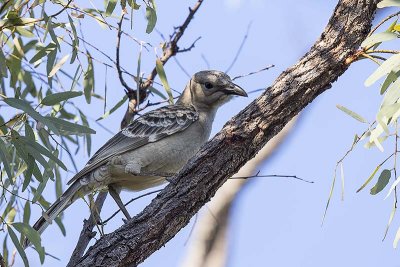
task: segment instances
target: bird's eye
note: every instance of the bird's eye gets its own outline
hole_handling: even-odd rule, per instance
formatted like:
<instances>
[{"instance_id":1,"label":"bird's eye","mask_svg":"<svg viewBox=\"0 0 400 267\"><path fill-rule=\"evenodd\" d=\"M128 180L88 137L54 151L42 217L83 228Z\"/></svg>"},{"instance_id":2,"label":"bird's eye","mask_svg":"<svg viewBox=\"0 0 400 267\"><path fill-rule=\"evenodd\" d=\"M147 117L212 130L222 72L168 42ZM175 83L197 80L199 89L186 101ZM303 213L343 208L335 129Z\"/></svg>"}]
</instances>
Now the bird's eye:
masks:
<instances>
[{"instance_id":1,"label":"bird's eye","mask_svg":"<svg viewBox=\"0 0 400 267\"><path fill-rule=\"evenodd\" d=\"M207 82L204 84L207 89L209 89L213 88L213 85L211 83Z\"/></svg>"}]
</instances>

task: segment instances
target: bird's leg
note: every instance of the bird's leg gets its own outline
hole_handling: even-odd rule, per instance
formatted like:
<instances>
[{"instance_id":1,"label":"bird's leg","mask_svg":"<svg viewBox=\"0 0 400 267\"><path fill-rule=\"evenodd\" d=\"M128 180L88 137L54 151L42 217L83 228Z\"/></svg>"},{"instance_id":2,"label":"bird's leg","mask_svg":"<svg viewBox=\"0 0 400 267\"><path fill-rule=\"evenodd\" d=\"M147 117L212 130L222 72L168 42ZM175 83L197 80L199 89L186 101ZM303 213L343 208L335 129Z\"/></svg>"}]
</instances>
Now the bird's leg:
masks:
<instances>
[{"instance_id":1,"label":"bird's leg","mask_svg":"<svg viewBox=\"0 0 400 267\"><path fill-rule=\"evenodd\" d=\"M132 219L129 213L126 209L120 197L118 191L117 193L116 189L111 185L108 186L109 192L110 194L116 203L119 207L120 209L124 214L127 219L128 220Z\"/></svg>"}]
</instances>

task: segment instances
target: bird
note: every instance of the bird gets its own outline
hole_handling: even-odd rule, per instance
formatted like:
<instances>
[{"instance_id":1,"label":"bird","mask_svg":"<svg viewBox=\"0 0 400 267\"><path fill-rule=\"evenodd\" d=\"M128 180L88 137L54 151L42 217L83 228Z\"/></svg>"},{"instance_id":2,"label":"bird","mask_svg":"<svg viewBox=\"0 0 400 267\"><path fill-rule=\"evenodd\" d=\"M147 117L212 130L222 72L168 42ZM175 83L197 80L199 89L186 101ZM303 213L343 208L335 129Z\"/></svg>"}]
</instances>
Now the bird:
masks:
<instances>
[{"instance_id":1,"label":"bird","mask_svg":"<svg viewBox=\"0 0 400 267\"><path fill-rule=\"evenodd\" d=\"M175 104L164 106L146 113L136 119L106 142L90 159L81 171L76 174L68 183L69 187L65 191L36 222L33 227L40 235L55 218L76 200L92 192L107 189L127 218L130 219L130 215L125 208L119 196L121 190L139 191L160 185L165 182L167 178L176 174L209 138L216 113L219 107L230 100L233 96L240 96L247 97L247 93L241 87L234 83L230 77L223 72L214 70L206 70L197 72L193 75ZM29 246L29 241L25 240L25 247Z\"/></svg>"}]
</instances>

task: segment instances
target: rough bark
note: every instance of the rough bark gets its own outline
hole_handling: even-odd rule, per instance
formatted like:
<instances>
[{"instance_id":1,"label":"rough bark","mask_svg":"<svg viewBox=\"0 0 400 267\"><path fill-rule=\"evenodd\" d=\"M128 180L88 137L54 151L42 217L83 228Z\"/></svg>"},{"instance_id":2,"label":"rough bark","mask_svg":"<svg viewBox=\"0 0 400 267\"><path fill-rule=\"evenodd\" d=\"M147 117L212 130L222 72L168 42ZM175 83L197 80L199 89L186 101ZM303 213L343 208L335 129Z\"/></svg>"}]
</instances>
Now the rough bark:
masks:
<instances>
[{"instance_id":1,"label":"rough bark","mask_svg":"<svg viewBox=\"0 0 400 267\"><path fill-rule=\"evenodd\" d=\"M369 31L378 0L340 0L324 31L308 53L297 63L282 73L270 88L226 124L222 130L198 152L180 172L175 176L170 184L139 214L127 223L112 233L104 236L89 249L77 266L136 266L174 237L179 230L188 224L191 217L198 212L201 207L210 200L226 180L234 174L250 159L297 114L320 94L331 87L332 83L349 68L345 61L348 57L352 56Z\"/></svg>"}]
</instances>

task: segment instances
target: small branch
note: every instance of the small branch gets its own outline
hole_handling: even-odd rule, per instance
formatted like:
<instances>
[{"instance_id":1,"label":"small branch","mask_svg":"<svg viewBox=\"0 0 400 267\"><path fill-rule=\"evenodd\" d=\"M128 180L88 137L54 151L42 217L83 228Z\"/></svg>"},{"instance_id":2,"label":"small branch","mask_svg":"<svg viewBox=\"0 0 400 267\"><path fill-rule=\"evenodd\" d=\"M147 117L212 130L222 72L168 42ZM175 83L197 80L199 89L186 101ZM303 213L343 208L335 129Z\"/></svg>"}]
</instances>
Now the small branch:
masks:
<instances>
[{"instance_id":1,"label":"small branch","mask_svg":"<svg viewBox=\"0 0 400 267\"><path fill-rule=\"evenodd\" d=\"M131 200L124 204L124 206L127 206L134 201L149 195L162 191L162 189L157 190L151 191L149 192L144 194L137 197L131 199ZM113 213L110 217L103 221L102 220L102 224L106 224L107 223L118 214L121 210L122 209L118 209L117 211Z\"/></svg>"},{"instance_id":2,"label":"small branch","mask_svg":"<svg viewBox=\"0 0 400 267\"><path fill-rule=\"evenodd\" d=\"M276 66L272 64L270 65L269 65L257 71L251 72L247 74L237 76L232 79L233 80L239 79L245 77L260 73L261 72L268 70L271 68L275 67Z\"/></svg>"},{"instance_id":3,"label":"small branch","mask_svg":"<svg viewBox=\"0 0 400 267\"><path fill-rule=\"evenodd\" d=\"M200 36L196 39L195 40L188 48L180 49L178 49L177 53L180 53L187 52L194 48L197 41L199 41L201 38L201 36Z\"/></svg>"},{"instance_id":4,"label":"small branch","mask_svg":"<svg viewBox=\"0 0 400 267\"><path fill-rule=\"evenodd\" d=\"M291 178L295 179L300 180L307 183L314 183L314 181L307 180L299 177L295 175L281 175L277 174L273 175L259 175L260 170L255 175L247 176L234 176L228 179L245 179L261 177L265 178L274 177Z\"/></svg>"},{"instance_id":5,"label":"small branch","mask_svg":"<svg viewBox=\"0 0 400 267\"><path fill-rule=\"evenodd\" d=\"M238 50L233 60L229 66L226 70L225 73L229 73L229 72L231 69L235 64L241 52L248 37L249 32L252 24L252 22L250 22L247 27L247 29L244 37L243 38Z\"/></svg>"},{"instance_id":6,"label":"small branch","mask_svg":"<svg viewBox=\"0 0 400 267\"><path fill-rule=\"evenodd\" d=\"M116 52L116 65L119 79L121 83L126 90L127 93L134 90L128 86L124 79L122 75L122 71L120 65L120 43L122 31L122 24L125 14L126 14L125 11L122 11L122 14L120 19L118 23L117 39Z\"/></svg>"},{"instance_id":7,"label":"small branch","mask_svg":"<svg viewBox=\"0 0 400 267\"><path fill-rule=\"evenodd\" d=\"M400 13L400 12L397 12L385 18L374 27L372 29L368 35L366 36L368 37L372 35L379 27L387 21L394 17L399 15Z\"/></svg>"},{"instance_id":8,"label":"small branch","mask_svg":"<svg viewBox=\"0 0 400 267\"><path fill-rule=\"evenodd\" d=\"M86 249L90 241L95 237L96 233L93 229L97 223L98 220L96 219L100 213L107 196L107 192L100 192L97 197L95 202L95 206L89 218L84 220L83 228L82 228L79 239L69 261L66 267L72 267L76 265L79 261Z\"/></svg>"}]
</instances>

